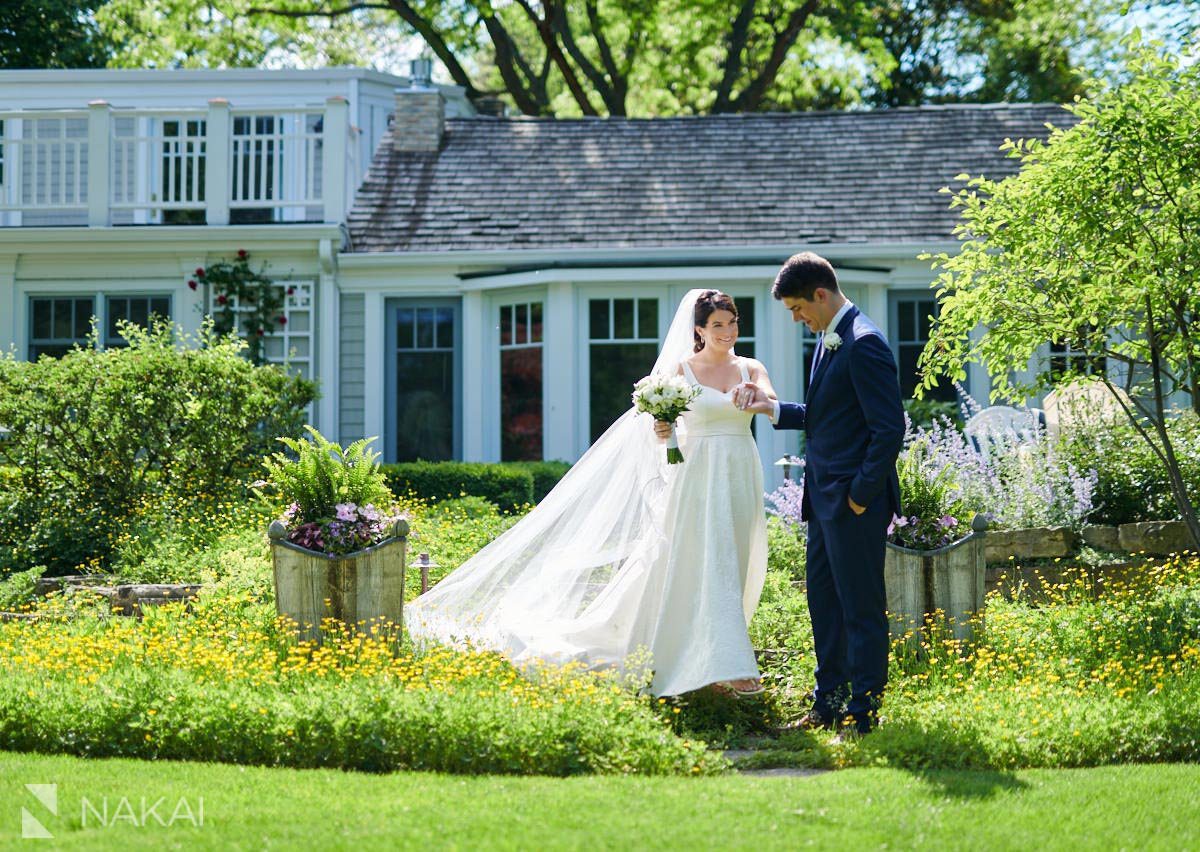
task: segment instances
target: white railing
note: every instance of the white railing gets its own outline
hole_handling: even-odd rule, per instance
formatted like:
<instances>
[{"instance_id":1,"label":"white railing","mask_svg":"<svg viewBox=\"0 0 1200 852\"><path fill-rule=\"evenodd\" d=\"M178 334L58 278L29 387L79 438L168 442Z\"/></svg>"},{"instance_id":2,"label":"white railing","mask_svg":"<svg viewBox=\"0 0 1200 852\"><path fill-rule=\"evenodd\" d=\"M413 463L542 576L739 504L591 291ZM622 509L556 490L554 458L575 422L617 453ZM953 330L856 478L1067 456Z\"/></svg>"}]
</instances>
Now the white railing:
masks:
<instances>
[{"instance_id":1,"label":"white railing","mask_svg":"<svg viewBox=\"0 0 1200 852\"><path fill-rule=\"evenodd\" d=\"M54 111L15 121L6 115L0 115L0 201L0 211L50 210L69 211L87 210L87 190L88 148L87 141L88 113L76 111Z\"/></svg>"},{"instance_id":2,"label":"white railing","mask_svg":"<svg viewBox=\"0 0 1200 852\"><path fill-rule=\"evenodd\" d=\"M93 102L87 111L27 111L0 113L0 225L226 224L271 222L342 221L356 181L356 165L350 160L356 150L346 99L333 96L321 108L232 110L227 101L214 99L205 110L114 109L104 102Z\"/></svg>"}]
</instances>

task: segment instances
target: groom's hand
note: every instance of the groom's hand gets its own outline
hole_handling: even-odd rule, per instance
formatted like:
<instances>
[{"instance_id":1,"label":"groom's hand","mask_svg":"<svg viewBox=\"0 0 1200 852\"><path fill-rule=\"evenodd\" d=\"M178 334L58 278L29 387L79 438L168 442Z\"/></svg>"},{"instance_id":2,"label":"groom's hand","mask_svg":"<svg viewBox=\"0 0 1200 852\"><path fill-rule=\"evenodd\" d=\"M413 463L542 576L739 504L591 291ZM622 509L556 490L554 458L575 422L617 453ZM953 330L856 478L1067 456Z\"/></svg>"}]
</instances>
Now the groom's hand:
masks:
<instances>
[{"instance_id":1,"label":"groom's hand","mask_svg":"<svg viewBox=\"0 0 1200 852\"><path fill-rule=\"evenodd\" d=\"M762 388L752 382L746 382L739 385L734 389L733 400L735 405L742 410L760 414L772 415L774 410L772 403Z\"/></svg>"},{"instance_id":2,"label":"groom's hand","mask_svg":"<svg viewBox=\"0 0 1200 852\"><path fill-rule=\"evenodd\" d=\"M855 515L861 515L866 511L866 507L857 504L852 498L848 497L848 504L850 508Z\"/></svg>"}]
</instances>

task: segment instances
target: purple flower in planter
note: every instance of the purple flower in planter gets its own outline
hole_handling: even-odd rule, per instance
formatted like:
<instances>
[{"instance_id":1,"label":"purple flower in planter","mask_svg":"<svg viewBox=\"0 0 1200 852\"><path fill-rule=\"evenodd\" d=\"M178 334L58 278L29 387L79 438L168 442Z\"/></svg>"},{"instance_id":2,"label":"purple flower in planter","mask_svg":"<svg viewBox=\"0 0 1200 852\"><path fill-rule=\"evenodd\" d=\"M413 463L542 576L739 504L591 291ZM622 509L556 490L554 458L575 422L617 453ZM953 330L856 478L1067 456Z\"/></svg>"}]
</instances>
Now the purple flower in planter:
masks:
<instances>
[{"instance_id":1,"label":"purple flower in planter","mask_svg":"<svg viewBox=\"0 0 1200 852\"><path fill-rule=\"evenodd\" d=\"M940 527L951 528L958 525L958 520L954 517L948 514L945 514L939 520Z\"/></svg>"},{"instance_id":2,"label":"purple flower in planter","mask_svg":"<svg viewBox=\"0 0 1200 852\"><path fill-rule=\"evenodd\" d=\"M371 504L367 504L359 508L358 513L360 518L366 521L374 522L380 520L380 512Z\"/></svg>"},{"instance_id":3,"label":"purple flower in planter","mask_svg":"<svg viewBox=\"0 0 1200 852\"><path fill-rule=\"evenodd\" d=\"M340 503L336 505L336 516L338 520L350 522L356 520L357 514L357 506L353 503Z\"/></svg>"},{"instance_id":4,"label":"purple flower in planter","mask_svg":"<svg viewBox=\"0 0 1200 852\"><path fill-rule=\"evenodd\" d=\"M283 514L284 519L289 522L295 518L300 511L300 507L298 503L292 502L285 510Z\"/></svg>"}]
</instances>

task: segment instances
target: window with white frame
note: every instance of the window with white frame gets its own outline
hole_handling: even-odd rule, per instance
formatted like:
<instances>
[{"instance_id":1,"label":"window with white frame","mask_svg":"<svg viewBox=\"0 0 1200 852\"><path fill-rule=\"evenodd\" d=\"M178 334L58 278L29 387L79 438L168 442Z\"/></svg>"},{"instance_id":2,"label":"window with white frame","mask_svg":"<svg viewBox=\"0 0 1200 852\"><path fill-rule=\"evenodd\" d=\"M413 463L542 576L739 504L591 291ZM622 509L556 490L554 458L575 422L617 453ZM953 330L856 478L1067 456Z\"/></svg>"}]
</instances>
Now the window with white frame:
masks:
<instances>
[{"instance_id":1,"label":"window with white frame","mask_svg":"<svg viewBox=\"0 0 1200 852\"><path fill-rule=\"evenodd\" d=\"M939 305L933 294L922 290L909 293L890 293L891 318L889 336L898 365L901 399L911 399L919 383L918 362L921 354L930 337L932 321L938 313ZM937 401L953 402L957 400L957 393L952 383L943 377L937 385L925 392L925 398Z\"/></svg>"},{"instance_id":2,"label":"window with white frame","mask_svg":"<svg viewBox=\"0 0 1200 852\"><path fill-rule=\"evenodd\" d=\"M543 303L539 301L499 305L500 392L501 414L501 461L540 461L543 457Z\"/></svg>"},{"instance_id":3,"label":"window with white frame","mask_svg":"<svg viewBox=\"0 0 1200 852\"><path fill-rule=\"evenodd\" d=\"M94 296L77 296L31 297L29 303L30 330L29 335L28 359L35 362L40 356L60 357L68 352L76 345L86 345L95 308Z\"/></svg>"},{"instance_id":4,"label":"window with white frame","mask_svg":"<svg viewBox=\"0 0 1200 852\"><path fill-rule=\"evenodd\" d=\"M633 384L648 373L658 354L659 298L591 298L588 305L589 355L589 427L590 441L594 442L614 421L630 407L630 396Z\"/></svg>"},{"instance_id":5,"label":"window with white frame","mask_svg":"<svg viewBox=\"0 0 1200 852\"><path fill-rule=\"evenodd\" d=\"M94 315L103 333L100 342L105 348L122 347L128 345L118 328L119 321L128 321L147 329L154 316L171 319L172 296L164 293L118 294L100 294L86 296L34 296L29 299L30 332L29 337L29 360L35 360L42 354L59 357L69 351L76 344L87 345Z\"/></svg>"},{"instance_id":6,"label":"window with white frame","mask_svg":"<svg viewBox=\"0 0 1200 852\"><path fill-rule=\"evenodd\" d=\"M166 294L144 295L107 295L105 309L106 325L104 343L106 348L127 346L127 340L120 334L118 325L120 321L130 322L148 329L152 318L171 319L171 296Z\"/></svg>"},{"instance_id":7,"label":"window with white frame","mask_svg":"<svg viewBox=\"0 0 1200 852\"><path fill-rule=\"evenodd\" d=\"M275 285L284 299L282 310L282 322L275 323L264 335L263 355L267 362L282 366L295 375L311 379L312 371L313 281L282 281ZM229 295L226 302L238 318L236 325L239 334L246 334L240 315L253 313L252 307L240 305L235 295ZM210 294L209 311L214 314L218 308L215 295Z\"/></svg>"}]
</instances>

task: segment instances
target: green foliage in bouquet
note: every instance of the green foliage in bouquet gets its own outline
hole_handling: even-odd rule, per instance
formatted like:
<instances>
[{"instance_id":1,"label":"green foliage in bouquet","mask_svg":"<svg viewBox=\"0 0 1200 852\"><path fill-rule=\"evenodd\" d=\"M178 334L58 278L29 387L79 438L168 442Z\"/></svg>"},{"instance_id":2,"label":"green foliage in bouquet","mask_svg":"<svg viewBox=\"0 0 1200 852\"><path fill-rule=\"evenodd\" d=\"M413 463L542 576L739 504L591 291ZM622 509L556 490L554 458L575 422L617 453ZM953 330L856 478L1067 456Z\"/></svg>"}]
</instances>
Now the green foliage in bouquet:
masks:
<instances>
[{"instance_id":1,"label":"green foliage in bouquet","mask_svg":"<svg viewBox=\"0 0 1200 852\"><path fill-rule=\"evenodd\" d=\"M387 486L385 476L378 462L379 454L368 449L374 438L364 438L344 448L326 439L313 427L305 425L311 440L300 440L284 437L278 439L295 455L294 459L279 451L264 462L270 483L287 503L296 505L292 517L296 522L307 522L336 516L338 504L389 506L392 502L392 496Z\"/></svg>"}]
</instances>

